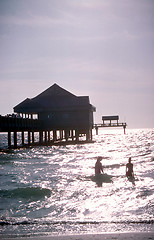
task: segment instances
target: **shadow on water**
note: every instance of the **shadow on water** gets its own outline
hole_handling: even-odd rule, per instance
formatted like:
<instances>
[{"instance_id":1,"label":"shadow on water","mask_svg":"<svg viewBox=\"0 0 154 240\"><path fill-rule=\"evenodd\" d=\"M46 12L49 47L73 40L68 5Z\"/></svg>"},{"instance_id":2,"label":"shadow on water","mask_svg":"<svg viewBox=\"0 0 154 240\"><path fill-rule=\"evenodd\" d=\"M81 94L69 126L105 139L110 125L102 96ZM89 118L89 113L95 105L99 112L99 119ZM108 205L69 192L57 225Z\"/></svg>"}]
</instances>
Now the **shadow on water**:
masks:
<instances>
[{"instance_id":1,"label":"shadow on water","mask_svg":"<svg viewBox=\"0 0 154 240\"><path fill-rule=\"evenodd\" d=\"M99 174L94 176L93 177L92 175L91 180L96 183L98 187L102 187L103 183L112 183L113 181L112 180L112 176L107 174Z\"/></svg>"},{"instance_id":2,"label":"shadow on water","mask_svg":"<svg viewBox=\"0 0 154 240\"><path fill-rule=\"evenodd\" d=\"M35 200L47 197L50 197L51 195L51 191L48 189L38 187L34 188L36 187L28 187L26 188L19 188L11 190L0 190L0 197L2 197L6 199L7 198L14 198L18 199L19 198L31 200Z\"/></svg>"},{"instance_id":3,"label":"shadow on water","mask_svg":"<svg viewBox=\"0 0 154 240\"><path fill-rule=\"evenodd\" d=\"M135 185L135 177L131 176L133 177L127 177L128 181L132 183L132 185L136 186Z\"/></svg>"}]
</instances>

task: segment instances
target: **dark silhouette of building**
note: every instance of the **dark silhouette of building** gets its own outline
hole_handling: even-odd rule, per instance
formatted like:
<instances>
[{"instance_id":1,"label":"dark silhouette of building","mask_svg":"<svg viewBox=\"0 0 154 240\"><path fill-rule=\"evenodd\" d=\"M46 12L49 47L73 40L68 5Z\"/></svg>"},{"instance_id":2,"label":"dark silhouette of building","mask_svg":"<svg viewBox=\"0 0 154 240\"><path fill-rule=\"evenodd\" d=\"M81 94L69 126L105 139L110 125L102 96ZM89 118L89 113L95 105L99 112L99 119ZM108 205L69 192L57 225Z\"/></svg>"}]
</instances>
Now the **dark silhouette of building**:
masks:
<instances>
[{"instance_id":1,"label":"dark silhouette of building","mask_svg":"<svg viewBox=\"0 0 154 240\"><path fill-rule=\"evenodd\" d=\"M54 84L46 90L37 96L31 99L28 98L16 106L14 108L14 112L23 118L36 118L41 121L41 125L42 131L55 131L59 130L64 131L64 135L61 131L62 139L65 134L66 141L71 135L71 138L78 140L81 135L86 134L86 140L92 140L93 116L93 112L95 111L95 107L91 105L88 96L76 96L73 94L62 88L56 84ZM71 133L70 135L70 131L75 131Z\"/></svg>"}]
</instances>

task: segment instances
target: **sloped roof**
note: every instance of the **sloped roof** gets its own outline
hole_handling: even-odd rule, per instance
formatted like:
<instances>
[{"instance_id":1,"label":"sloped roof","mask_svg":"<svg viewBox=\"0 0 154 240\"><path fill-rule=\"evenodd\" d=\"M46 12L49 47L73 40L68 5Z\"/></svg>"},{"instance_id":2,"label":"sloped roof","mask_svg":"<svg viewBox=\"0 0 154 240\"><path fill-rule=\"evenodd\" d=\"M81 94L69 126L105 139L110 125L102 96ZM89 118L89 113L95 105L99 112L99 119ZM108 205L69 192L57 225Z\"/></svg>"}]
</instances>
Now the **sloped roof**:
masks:
<instances>
[{"instance_id":1,"label":"sloped roof","mask_svg":"<svg viewBox=\"0 0 154 240\"><path fill-rule=\"evenodd\" d=\"M53 84L53 85L38 95L34 98L32 99L41 99L45 97L52 97L50 96L55 97L55 96L58 97L63 96L76 97L76 96L66 90L62 88L56 84Z\"/></svg>"},{"instance_id":2,"label":"sloped roof","mask_svg":"<svg viewBox=\"0 0 154 240\"><path fill-rule=\"evenodd\" d=\"M54 84L46 90L41 93L35 97L31 99L28 98L16 106L14 107L14 111L20 113L35 113L55 111L75 110L79 109L79 110L84 108L88 109L92 108L92 106L89 102L89 98L88 96L84 96L78 97L67 91L56 84Z\"/></svg>"}]
</instances>

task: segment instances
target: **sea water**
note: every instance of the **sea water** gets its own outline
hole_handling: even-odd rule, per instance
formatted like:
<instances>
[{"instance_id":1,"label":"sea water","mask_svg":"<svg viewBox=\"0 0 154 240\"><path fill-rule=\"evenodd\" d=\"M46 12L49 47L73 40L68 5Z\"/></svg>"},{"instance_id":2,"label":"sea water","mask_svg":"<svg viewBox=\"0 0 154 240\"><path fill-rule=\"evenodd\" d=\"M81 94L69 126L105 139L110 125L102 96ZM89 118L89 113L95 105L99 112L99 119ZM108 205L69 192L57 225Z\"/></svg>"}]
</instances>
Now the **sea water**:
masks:
<instances>
[{"instance_id":1,"label":"sea water","mask_svg":"<svg viewBox=\"0 0 154 240\"><path fill-rule=\"evenodd\" d=\"M127 129L126 134L121 130L99 130L99 135L93 134L94 143L57 146L43 146L13 150L1 150L0 155L0 237L15 237L45 235L94 233L130 231L154 231L153 222L154 224L154 174L153 170L154 162L154 129ZM94 177L94 166L98 155L103 157L102 164L104 169L104 173L99 180ZM131 156L134 168L135 180L128 180L125 175L126 164ZM7 144L7 134L0 134L0 147L4 149Z\"/></svg>"}]
</instances>

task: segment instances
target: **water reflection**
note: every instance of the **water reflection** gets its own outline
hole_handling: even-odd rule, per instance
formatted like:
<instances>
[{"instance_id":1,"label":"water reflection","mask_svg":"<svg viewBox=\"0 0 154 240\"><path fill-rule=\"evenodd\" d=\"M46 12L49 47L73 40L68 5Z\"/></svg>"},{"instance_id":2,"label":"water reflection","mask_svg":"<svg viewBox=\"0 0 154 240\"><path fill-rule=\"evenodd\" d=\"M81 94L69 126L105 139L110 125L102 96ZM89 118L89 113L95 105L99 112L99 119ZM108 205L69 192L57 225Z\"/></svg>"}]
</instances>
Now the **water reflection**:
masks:
<instances>
[{"instance_id":1,"label":"water reflection","mask_svg":"<svg viewBox=\"0 0 154 240\"><path fill-rule=\"evenodd\" d=\"M110 132L101 132L96 138L96 142L93 144L80 145L48 147L40 147L18 150L2 156L3 161L0 179L2 188L17 189L33 189L38 190L36 201L29 201L32 197L34 193L28 190L29 194L29 198L23 198L18 194L15 199L13 194L8 199L6 195L1 205L1 214L7 219L15 219L18 215L18 221L25 217L30 221L38 221L38 227L33 225L35 230L40 227L41 231L46 231L50 232L51 226L58 231L58 228L69 231L75 228L75 224L78 223L77 227L79 232L83 229L89 230L94 226L96 232L100 229L112 229L103 223L105 222L110 223L115 222L114 229L118 226L118 222L142 221L153 218L153 156L152 143L151 139L152 135L147 133L147 139L145 133L137 131L133 133L132 130L126 134ZM125 175L126 164L130 155L132 156L133 160L135 176L135 180L127 179ZM95 177L95 164L97 156L103 156L102 164L104 170L104 174ZM27 231L31 226L30 224L24 227ZM48 224L40 225L41 221ZM74 222L73 228L70 223ZM43 199L40 194L44 194ZM142 141L142 134L143 136L143 144Z\"/></svg>"}]
</instances>

